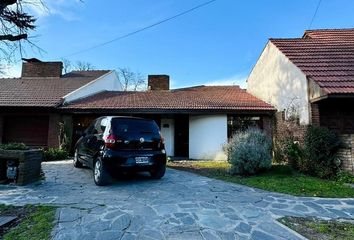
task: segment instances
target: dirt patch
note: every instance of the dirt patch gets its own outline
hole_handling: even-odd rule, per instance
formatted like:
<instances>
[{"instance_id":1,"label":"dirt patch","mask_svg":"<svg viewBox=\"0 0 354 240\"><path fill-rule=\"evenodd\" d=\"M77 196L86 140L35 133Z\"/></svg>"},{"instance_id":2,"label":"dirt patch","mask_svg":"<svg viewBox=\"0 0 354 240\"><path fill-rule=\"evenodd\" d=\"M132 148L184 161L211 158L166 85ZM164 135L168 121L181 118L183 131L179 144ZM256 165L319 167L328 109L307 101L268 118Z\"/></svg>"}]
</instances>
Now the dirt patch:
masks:
<instances>
[{"instance_id":1,"label":"dirt patch","mask_svg":"<svg viewBox=\"0 0 354 240\"><path fill-rule=\"evenodd\" d=\"M278 220L281 223L292 229L302 235L311 240L349 240L354 239L354 227L353 220L349 221L329 220L323 220L315 218L288 217L285 217Z\"/></svg>"},{"instance_id":2,"label":"dirt patch","mask_svg":"<svg viewBox=\"0 0 354 240\"><path fill-rule=\"evenodd\" d=\"M10 229L15 227L18 225L29 216L33 213L37 211L36 207L34 206L22 206L18 207L16 206L12 206L0 205L0 215L3 216L17 216L16 220L12 221L12 222L1 227L0 228L0 239L2 239L5 233L7 233Z\"/></svg>"}]
</instances>

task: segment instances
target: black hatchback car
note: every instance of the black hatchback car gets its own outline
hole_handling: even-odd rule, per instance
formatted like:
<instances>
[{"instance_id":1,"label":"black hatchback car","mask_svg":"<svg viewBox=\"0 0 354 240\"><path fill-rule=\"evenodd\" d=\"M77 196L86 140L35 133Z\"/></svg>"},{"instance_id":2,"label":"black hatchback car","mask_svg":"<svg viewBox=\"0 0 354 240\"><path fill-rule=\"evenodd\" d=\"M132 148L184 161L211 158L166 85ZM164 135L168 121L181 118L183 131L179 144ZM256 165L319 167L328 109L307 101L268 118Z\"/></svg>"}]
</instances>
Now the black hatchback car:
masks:
<instances>
[{"instance_id":1,"label":"black hatchback car","mask_svg":"<svg viewBox=\"0 0 354 240\"><path fill-rule=\"evenodd\" d=\"M161 135L158 127L155 121L146 119L130 117L106 116L95 119L92 123L85 131L82 136L75 145L75 152L73 162L75 167L81 167L84 165L90 167L93 171L94 180L95 184L100 186L108 184L111 180L112 174L117 172L146 171L150 172L152 178L159 179L164 176L166 167L166 153L163 139Z\"/></svg>"}]
</instances>

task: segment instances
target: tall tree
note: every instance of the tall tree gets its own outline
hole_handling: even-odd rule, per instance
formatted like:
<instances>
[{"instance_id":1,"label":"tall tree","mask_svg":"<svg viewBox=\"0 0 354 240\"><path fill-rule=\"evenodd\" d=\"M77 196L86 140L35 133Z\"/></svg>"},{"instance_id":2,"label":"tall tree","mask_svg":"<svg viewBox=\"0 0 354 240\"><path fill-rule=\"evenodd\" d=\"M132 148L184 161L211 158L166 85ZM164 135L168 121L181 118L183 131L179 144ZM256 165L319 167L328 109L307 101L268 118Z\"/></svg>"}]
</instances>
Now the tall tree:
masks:
<instances>
[{"instance_id":1,"label":"tall tree","mask_svg":"<svg viewBox=\"0 0 354 240\"><path fill-rule=\"evenodd\" d=\"M33 5L37 7L44 7L42 0L0 0L0 39L1 61L5 60L9 61L18 53L17 51L19 50L21 57L23 53L22 43L25 42L32 44L29 40L29 31L36 29L36 18L30 14L26 12L26 5Z\"/></svg>"},{"instance_id":2,"label":"tall tree","mask_svg":"<svg viewBox=\"0 0 354 240\"><path fill-rule=\"evenodd\" d=\"M96 68L91 63L83 61L78 61L74 63L73 62L69 60L64 58L63 60L62 58L63 66L63 72L66 73L73 71L84 71L95 70Z\"/></svg>"},{"instance_id":3,"label":"tall tree","mask_svg":"<svg viewBox=\"0 0 354 240\"><path fill-rule=\"evenodd\" d=\"M146 82L144 76L139 72L134 72L128 68L126 67L122 68L119 68L117 72L118 74L119 79L123 86L123 90L126 91L131 91L146 90L147 86L146 87Z\"/></svg>"}]
</instances>

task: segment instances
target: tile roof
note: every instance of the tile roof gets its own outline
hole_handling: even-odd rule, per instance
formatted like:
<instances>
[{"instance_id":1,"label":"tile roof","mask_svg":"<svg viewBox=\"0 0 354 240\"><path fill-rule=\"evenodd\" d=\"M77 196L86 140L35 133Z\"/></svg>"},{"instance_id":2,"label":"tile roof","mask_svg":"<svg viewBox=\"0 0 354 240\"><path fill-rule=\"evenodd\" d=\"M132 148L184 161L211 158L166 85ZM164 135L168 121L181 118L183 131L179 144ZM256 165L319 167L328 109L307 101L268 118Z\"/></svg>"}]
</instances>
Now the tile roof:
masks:
<instances>
[{"instance_id":1,"label":"tile roof","mask_svg":"<svg viewBox=\"0 0 354 240\"><path fill-rule=\"evenodd\" d=\"M314 80L323 90L329 94L345 94L354 93L354 29L328 29L323 30L307 30L302 38L286 39L270 39L270 41L310 78Z\"/></svg>"},{"instance_id":2,"label":"tile roof","mask_svg":"<svg viewBox=\"0 0 354 240\"><path fill-rule=\"evenodd\" d=\"M237 86L197 86L195 87L185 88L167 91L130 92L112 92L110 91L99 93L90 97L73 102L62 108L69 109L88 109L92 110L103 109L115 109L124 110L131 109L132 111L137 110L141 110L153 112L158 110L162 111L185 110L259 110L275 110L272 106L256 98Z\"/></svg>"},{"instance_id":3,"label":"tile roof","mask_svg":"<svg viewBox=\"0 0 354 240\"><path fill-rule=\"evenodd\" d=\"M350 28L346 29L324 29L310 30L306 30L303 36L303 38L308 38L326 40L350 40L352 41L354 37L354 28Z\"/></svg>"},{"instance_id":4,"label":"tile roof","mask_svg":"<svg viewBox=\"0 0 354 240\"><path fill-rule=\"evenodd\" d=\"M0 78L0 107L11 107L15 106L24 107L57 107L62 101L62 97L71 92L92 81L109 72L105 70L103 71L76 71L65 74L59 78L46 77L28 78Z\"/></svg>"}]
</instances>

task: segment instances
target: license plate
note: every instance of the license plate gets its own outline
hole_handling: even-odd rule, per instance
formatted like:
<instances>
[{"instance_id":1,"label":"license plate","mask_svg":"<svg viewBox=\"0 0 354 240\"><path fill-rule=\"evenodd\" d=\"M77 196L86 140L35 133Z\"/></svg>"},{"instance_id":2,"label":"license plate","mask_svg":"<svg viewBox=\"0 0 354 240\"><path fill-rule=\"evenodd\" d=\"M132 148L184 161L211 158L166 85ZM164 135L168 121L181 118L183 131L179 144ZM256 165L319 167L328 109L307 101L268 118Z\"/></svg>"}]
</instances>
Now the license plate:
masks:
<instances>
[{"instance_id":1,"label":"license plate","mask_svg":"<svg viewBox=\"0 0 354 240\"><path fill-rule=\"evenodd\" d=\"M135 157L136 164L146 164L150 162L150 157L142 156L144 157Z\"/></svg>"}]
</instances>

